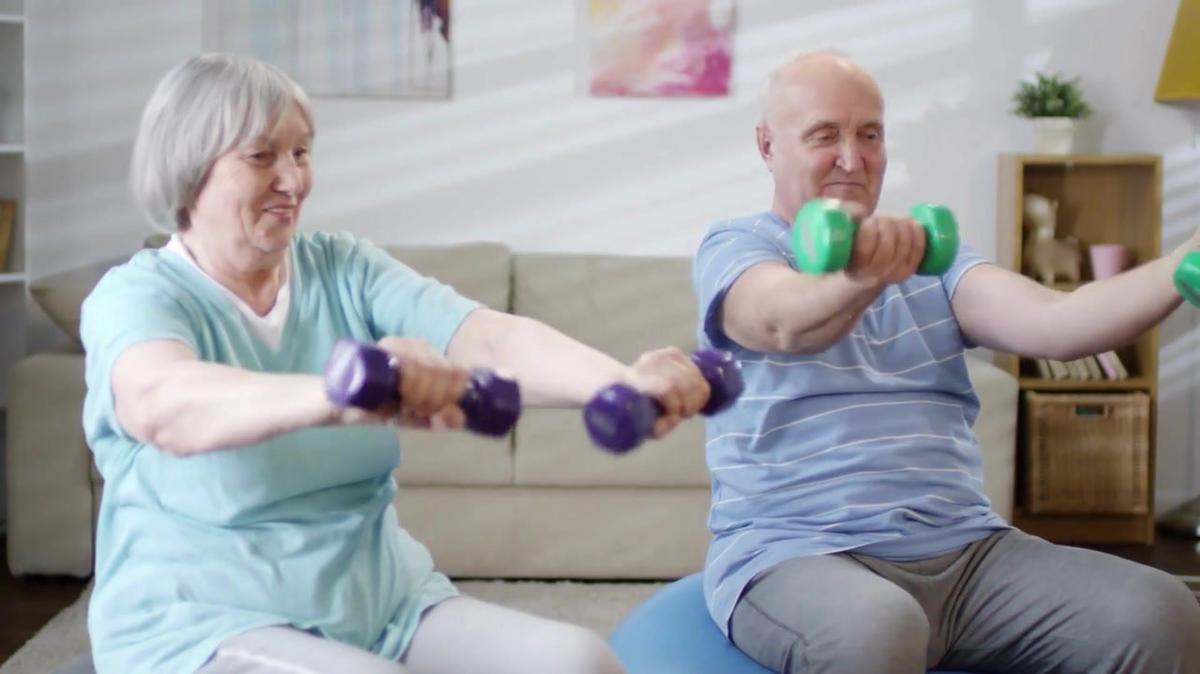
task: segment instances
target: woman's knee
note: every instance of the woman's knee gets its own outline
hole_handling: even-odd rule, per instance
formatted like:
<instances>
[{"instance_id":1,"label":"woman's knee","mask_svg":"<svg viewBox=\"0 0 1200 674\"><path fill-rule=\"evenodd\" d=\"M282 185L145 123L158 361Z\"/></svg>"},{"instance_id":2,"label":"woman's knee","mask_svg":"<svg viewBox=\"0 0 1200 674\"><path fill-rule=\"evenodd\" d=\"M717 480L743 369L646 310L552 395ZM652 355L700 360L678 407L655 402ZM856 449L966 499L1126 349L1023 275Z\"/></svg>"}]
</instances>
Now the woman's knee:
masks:
<instances>
[{"instance_id":1,"label":"woman's knee","mask_svg":"<svg viewBox=\"0 0 1200 674\"><path fill-rule=\"evenodd\" d=\"M565 624L559 624L552 639L547 642L555 644L553 648L556 664L547 670L587 674L624 674L624 669L611 647L596 633L581 627Z\"/></svg>"}]
</instances>

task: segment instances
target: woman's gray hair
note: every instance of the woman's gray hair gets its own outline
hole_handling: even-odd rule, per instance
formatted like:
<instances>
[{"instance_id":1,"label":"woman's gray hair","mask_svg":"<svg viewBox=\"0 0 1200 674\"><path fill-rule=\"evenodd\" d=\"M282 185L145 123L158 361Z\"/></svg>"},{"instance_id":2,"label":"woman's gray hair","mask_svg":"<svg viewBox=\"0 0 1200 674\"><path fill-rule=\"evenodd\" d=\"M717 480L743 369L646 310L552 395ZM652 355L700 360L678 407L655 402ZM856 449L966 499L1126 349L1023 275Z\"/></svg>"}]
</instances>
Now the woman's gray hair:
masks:
<instances>
[{"instance_id":1,"label":"woman's gray hair","mask_svg":"<svg viewBox=\"0 0 1200 674\"><path fill-rule=\"evenodd\" d=\"M290 104L295 104L305 117L311 131L315 134L309 98L294 81L275 67L249 57L227 54L207 54L192 58L169 71L158 84L144 110L133 152L131 168L131 186L135 200L157 228L167 231L184 230L189 226L188 214L212 166L221 155L269 132Z\"/></svg>"}]
</instances>

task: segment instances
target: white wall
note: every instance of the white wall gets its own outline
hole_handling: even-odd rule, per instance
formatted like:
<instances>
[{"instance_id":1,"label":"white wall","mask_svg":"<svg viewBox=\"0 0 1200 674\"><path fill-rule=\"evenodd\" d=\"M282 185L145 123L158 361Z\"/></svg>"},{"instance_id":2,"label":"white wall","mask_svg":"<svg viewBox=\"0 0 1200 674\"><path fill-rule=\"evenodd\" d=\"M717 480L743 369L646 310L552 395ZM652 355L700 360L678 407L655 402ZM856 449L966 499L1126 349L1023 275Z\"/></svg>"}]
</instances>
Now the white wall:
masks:
<instances>
[{"instance_id":1,"label":"white wall","mask_svg":"<svg viewBox=\"0 0 1200 674\"><path fill-rule=\"evenodd\" d=\"M752 131L760 85L771 65L798 48L836 47L855 55L877 75L887 97L891 165L882 208L897 211L916 201L941 201L957 211L967 240L991 257L995 252L996 154L1031 148L1028 124L1007 114L1015 82L1040 68L1081 75L1103 152L1151 152L1165 156L1164 248L1179 243L1200 221L1200 155L1196 112L1154 104L1152 94L1178 0L739 0L733 96L715 100L612 100L583 96L582 0L454 0L455 94L449 103L318 99L317 183L305 215L307 229L347 229L385 243L445 243L497 239L520 251L582 251L689 255L712 221L768 207L771 183L755 152ZM201 4L135 0L29 2L29 268L35 277L130 251L147 230L125 195L124 176L140 107L164 69L202 48ZM1160 502L1170 504L1200 489L1200 462L1192 459L1200 434L1191 421L1198 407L1196 312L1184 308L1164 326L1158 484ZM55 339L43 320L34 334L35 344Z\"/></svg>"}]
</instances>

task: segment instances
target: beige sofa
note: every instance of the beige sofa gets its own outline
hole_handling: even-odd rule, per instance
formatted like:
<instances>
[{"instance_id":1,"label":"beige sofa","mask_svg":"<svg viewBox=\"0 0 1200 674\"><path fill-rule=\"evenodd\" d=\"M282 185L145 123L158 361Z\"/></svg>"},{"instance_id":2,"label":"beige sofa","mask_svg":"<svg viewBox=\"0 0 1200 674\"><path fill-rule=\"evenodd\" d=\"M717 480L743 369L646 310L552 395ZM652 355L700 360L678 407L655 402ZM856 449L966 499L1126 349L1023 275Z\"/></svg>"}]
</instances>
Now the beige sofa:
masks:
<instances>
[{"instance_id":1,"label":"beige sofa","mask_svg":"<svg viewBox=\"0 0 1200 674\"><path fill-rule=\"evenodd\" d=\"M709 480L704 460L702 421L693 420L667 438L620 458L593 449L584 433L578 410L526 410L513 435L500 442L466 434L402 432L403 462L395 474L400 487L397 504L403 525L428 545L440 567L455 577L558 578L675 578L702 568L708 537ZM539 319L628 362L644 349L669 344L694 349L695 302L691 291L688 259L605 255L515 254L497 244L473 244L446 248L395 248L390 251L419 271L438 277L487 305ZM83 357L78 350L34 354L10 370L7 452L8 561L16 574L90 575L95 512L102 486L79 428L83 394ZM1013 378L990 364L971 357L970 374L983 403L976 429L984 450L986 490L999 514L1011 516L1017 388ZM107 265L42 279L31 286L36 300L78 345L78 305Z\"/></svg>"}]
</instances>

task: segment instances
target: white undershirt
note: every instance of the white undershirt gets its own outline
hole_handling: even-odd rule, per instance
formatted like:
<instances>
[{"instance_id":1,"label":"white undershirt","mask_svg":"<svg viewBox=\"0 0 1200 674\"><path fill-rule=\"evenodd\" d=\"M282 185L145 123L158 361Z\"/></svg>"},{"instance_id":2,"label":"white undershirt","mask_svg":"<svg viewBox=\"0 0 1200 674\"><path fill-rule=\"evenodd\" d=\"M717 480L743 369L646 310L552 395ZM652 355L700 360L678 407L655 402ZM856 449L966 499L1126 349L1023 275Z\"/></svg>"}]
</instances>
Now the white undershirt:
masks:
<instances>
[{"instance_id":1,"label":"white undershirt","mask_svg":"<svg viewBox=\"0 0 1200 674\"><path fill-rule=\"evenodd\" d=\"M231 300L241 315L245 323L252 333L273 350L277 350L281 341L283 328L287 317L290 303L290 267L289 256L285 256L280 283L274 303L266 315L260 316L244 301L202 269L197 263L178 235L173 235L163 249L184 259L208 279Z\"/></svg>"}]
</instances>

